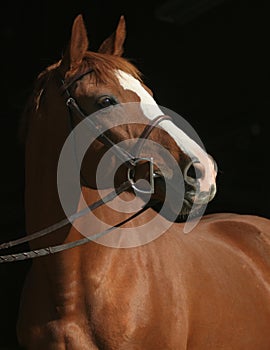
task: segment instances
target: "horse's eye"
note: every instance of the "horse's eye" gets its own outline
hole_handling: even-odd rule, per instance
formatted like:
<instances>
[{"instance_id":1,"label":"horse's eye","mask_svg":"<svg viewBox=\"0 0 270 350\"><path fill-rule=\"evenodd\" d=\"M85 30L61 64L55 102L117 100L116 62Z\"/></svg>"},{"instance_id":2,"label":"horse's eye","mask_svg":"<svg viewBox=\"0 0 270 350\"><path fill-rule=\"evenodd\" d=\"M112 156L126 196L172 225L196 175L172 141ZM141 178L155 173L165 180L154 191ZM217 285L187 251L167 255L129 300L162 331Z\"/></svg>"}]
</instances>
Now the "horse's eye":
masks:
<instances>
[{"instance_id":1,"label":"horse's eye","mask_svg":"<svg viewBox=\"0 0 270 350\"><path fill-rule=\"evenodd\" d=\"M116 100L112 97L108 96L103 96L99 98L97 102L100 107L103 108L109 107L109 106L117 104Z\"/></svg>"}]
</instances>

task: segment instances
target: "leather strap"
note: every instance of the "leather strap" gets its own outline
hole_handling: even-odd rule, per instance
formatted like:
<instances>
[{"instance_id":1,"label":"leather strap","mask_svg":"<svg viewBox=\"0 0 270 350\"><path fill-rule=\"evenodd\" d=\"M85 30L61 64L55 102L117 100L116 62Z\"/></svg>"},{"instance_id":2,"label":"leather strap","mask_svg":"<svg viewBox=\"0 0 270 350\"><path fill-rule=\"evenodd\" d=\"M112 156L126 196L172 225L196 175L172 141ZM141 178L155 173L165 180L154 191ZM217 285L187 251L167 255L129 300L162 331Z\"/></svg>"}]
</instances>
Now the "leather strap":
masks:
<instances>
[{"instance_id":1,"label":"leather strap","mask_svg":"<svg viewBox=\"0 0 270 350\"><path fill-rule=\"evenodd\" d=\"M127 181L122 184L115 190L114 190L102 199L99 200L90 205L76 213L72 214L72 215L46 228L39 231L15 240L0 244L0 249L5 249L17 246L24 243L37 239L53 232L73 222L77 219L85 215L90 211L94 210L98 208L102 205L107 203L111 201L124 191L131 187L131 182Z\"/></svg>"},{"instance_id":2,"label":"leather strap","mask_svg":"<svg viewBox=\"0 0 270 350\"><path fill-rule=\"evenodd\" d=\"M138 216L150 207L149 205L145 205L145 206L133 215L127 219L122 221L120 223L92 236L83 238L75 241L62 244L58 245L25 252L13 254L9 254L0 256L0 263L12 262L16 261L27 260L39 257L47 256L68 250L85 244L95 240L109 233L125 224L133 219Z\"/></svg>"}]
</instances>

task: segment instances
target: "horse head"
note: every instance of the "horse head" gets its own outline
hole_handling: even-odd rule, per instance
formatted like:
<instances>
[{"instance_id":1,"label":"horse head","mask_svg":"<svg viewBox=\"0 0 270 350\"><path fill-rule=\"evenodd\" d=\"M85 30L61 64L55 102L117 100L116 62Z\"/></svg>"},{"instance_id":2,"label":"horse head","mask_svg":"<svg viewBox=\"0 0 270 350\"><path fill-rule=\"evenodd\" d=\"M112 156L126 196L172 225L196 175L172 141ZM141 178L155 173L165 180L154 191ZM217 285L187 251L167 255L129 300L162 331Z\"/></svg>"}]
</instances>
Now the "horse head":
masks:
<instances>
[{"instance_id":1,"label":"horse head","mask_svg":"<svg viewBox=\"0 0 270 350\"><path fill-rule=\"evenodd\" d=\"M101 159L111 146L127 141L124 148L119 146L116 152L123 150L124 160L121 166L116 162L117 155L110 158L110 162L103 174L103 184L113 176L118 184L131 177L134 182L144 178L154 176L155 187L152 196L155 200L164 201L166 190L165 182L174 179L174 184L179 180L175 179L175 163L181 169L184 189L184 203L181 210L183 216L207 203L214 197L216 190L215 180L216 176L216 167L215 162L205 151L170 120L166 117L155 101L151 90L143 83L140 73L137 68L122 56L126 32L125 27L125 21L122 16L115 32L103 42L97 52L88 51L89 44L86 30L81 14L74 20L70 42L61 60L50 67L39 77L39 81L43 81L43 88L36 89L36 104L35 113L45 113L54 115L54 122L62 125L62 132L64 138L83 119L89 119L92 124L92 132L98 129L103 122L106 130L93 140L82 162L81 172L86 184L90 187L97 188L95 172ZM132 171L124 165L129 163L128 156L136 162ZM153 159L154 166L153 174L149 174L149 159ZM174 185L173 190L176 199L178 187ZM65 138L57 146L59 155L59 149ZM173 160L169 160L168 151Z\"/></svg>"}]
</instances>

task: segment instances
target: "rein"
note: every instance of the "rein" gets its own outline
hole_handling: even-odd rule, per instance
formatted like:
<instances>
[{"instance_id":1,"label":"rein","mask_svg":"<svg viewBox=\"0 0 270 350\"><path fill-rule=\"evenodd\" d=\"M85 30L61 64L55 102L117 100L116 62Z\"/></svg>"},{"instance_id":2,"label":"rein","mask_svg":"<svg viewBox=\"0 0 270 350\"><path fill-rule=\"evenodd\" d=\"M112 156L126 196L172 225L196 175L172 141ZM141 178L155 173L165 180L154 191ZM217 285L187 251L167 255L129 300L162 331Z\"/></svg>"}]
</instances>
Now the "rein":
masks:
<instances>
[{"instance_id":1,"label":"rein","mask_svg":"<svg viewBox=\"0 0 270 350\"><path fill-rule=\"evenodd\" d=\"M141 193L154 193L154 178L159 176L153 172L153 158L139 158L138 156L142 148L145 141L150 135L154 128L163 120L171 120L170 116L162 115L153 119L144 129L135 147L135 156L131 154L116 144L103 133L99 135L98 139L107 147L113 147L116 156L125 164L128 169L128 180L123 183L116 189L103 198L93 203L81 210L44 229L21 238L0 244L0 250L14 247L33 240L43 237L72 223L77 219L84 216L90 211L94 210L111 201L124 191L131 188ZM77 247L99 238L121 226L138 216L151 206L146 203L139 211L123 221L105 230L90 237L87 237L71 242L30 251L13 254L0 255L0 263L32 259L38 257L50 255ZM66 101L66 105L68 109L70 125L72 125L72 112L75 112L82 120L86 120L93 131L97 130L95 123L90 119L88 115L85 115L75 100L71 95L69 88L72 84L81 79L86 75L92 73L94 69L91 69L78 76L70 82L66 83L61 79L62 83L62 89L65 93L67 97ZM134 179L136 166L141 161L149 161L150 177L151 191L146 191L138 188Z\"/></svg>"},{"instance_id":2,"label":"rein","mask_svg":"<svg viewBox=\"0 0 270 350\"><path fill-rule=\"evenodd\" d=\"M115 198L120 194L131 187L130 181L126 181L121 185L114 191L110 192L108 195L101 199L86 207L78 212L77 212L50 226L37 232L31 234L27 236L4 243L0 244L0 249L6 249L23 244L42 237L51 233L73 222L77 219L86 215L90 211L94 210L98 208L102 205L107 203L111 201ZM1 255L0 258L1 260Z\"/></svg>"},{"instance_id":3,"label":"rein","mask_svg":"<svg viewBox=\"0 0 270 350\"><path fill-rule=\"evenodd\" d=\"M103 231L91 236L92 237L87 237L71 242L39 249L20 253L14 254L9 254L0 256L0 264L2 263L18 261L26 260L44 256L46 256L65 251L85 244L95 240L111 232L137 217L150 207L146 205L130 217L119 223ZM80 214L76 218L80 217L86 214L86 210L90 207L88 207L76 214ZM63 226L61 227L65 226L68 222ZM38 238L36 237L31 239Z\"/></svg>"}]
</instances>

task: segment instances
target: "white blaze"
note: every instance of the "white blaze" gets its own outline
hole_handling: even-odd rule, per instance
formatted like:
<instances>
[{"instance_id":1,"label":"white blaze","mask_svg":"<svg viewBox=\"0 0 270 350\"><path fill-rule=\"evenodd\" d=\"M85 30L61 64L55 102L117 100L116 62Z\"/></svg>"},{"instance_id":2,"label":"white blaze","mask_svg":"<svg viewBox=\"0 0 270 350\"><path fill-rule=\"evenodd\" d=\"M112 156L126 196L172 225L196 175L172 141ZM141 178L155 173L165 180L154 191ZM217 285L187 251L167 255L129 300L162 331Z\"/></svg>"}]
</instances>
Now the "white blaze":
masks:
<instances>
[{"instance_id":1,"label":"white blaze","mask_svg":"<svg viewBox=\"0 0 270 350\"><path fill-rule=\"evenodd\" d=\"M193 140L180 129L170 120L164 120L160 122L159 126L163 128L175 141L181 150L193 160L198 160L204 165L205 169L205 173L203 179L200 180L201 184L201 191L209 191L210 186L215 183L216 171L215 171L213 162L205 151ZM140 81L135 78L131 75L121 70L117 70L116 74L120 84L125 90L130 90L137 94L140 99L141 108L145 116L150 120L152 120L156 117L164 114L159 107L153 98L142 85Z\"/></svg>"}]
</instances>

